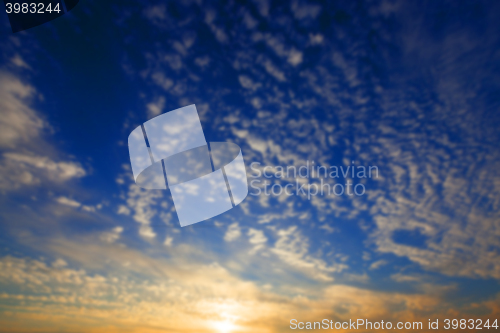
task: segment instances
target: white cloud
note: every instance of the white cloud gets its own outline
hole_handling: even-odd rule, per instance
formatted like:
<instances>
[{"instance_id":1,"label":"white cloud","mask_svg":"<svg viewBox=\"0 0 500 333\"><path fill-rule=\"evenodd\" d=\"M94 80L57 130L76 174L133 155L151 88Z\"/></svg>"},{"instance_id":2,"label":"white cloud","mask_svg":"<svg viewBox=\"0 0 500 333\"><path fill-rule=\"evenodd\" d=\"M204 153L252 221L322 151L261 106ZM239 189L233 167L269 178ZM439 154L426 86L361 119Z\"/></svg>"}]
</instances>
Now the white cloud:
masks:
<instances>
[{"instance_id":1,"label":"white cloud","mask_svg":"<svg viewBox=\"0 0 500 333\"><path fill-rule=\"evenodd\" d=\"M144 14L148 19L153 21L154 22L158 22L165 19L166 17L166 6L163 4L159 4L161 5L151 6L144 9Z\"/></svg>"},{"instance_id":2,"label":"white cloud","mask_svg":"<svg viewBox=\"0 0 500 333\"><path fill-rule=\"evenodd\" d=\"M4 153L0 162L0 189L7 190L12 190L17 189L23 186L38 185L46 181L57 183L61 183L76 178L80 178L85 176L86 172L79 164L71 162L56 162L47 157L14 153Z\"/></svg>"},{"instance_id":3,"label":"white cloud","mask_svg":"<svg viewBox=\"0 0 500 333\"><path fill-rule=\"evenodd\" d=\"M319 227L319 228L324 230L329 234L330 234L336 231L337 229L334 228L328 224L324 224Z\"/></svg>"},{"instance_id":4,"label":"white cloud","mask_svg":"<svg viewBox=\"0 0 500 333\"><path fill-rule=\"evenodd\" d=\"M258 251L264 247L268 239L267 238L262 230L259 230L251 228L248 231L247 235L249 236L249 241L253 246L251 253L254 253Z\"/></svg>"},{"instance_id":5,"label":"white cloud","mask_svg":"<svg viewBox=\"0 0 500 333\"><path fill-rule=\"evenodd\" d=\"M61 196L63 197L59 197L55 200L60 204L65 205L70 207L74 207L76 208L81 206L81 203L72 199L65 197Z\"/></svg>"},{"instance_id":6,"label":"white cloud","mask_svg":"<svg viewBox=\"0 0 500 333\"><path fill-rule=\"evenodd\" d=\"M117 214L124 215L130 215L130 210L127 206L123 205L119 205L118 209Z\"/></svg>"},{"instance_id":7,"label":"white cloud","mask_svg":"<svg viewBox=\"0 0 500 333\"><path fill-rule=\"evenodd\" d=\"M214 22L216 18L216 12L212 10L207 10L205 16L205 23L209 26L215 37L220 43L227 43L229 38L223 29L217 26Z\"/></svg>"},{"instance_id":8,"label":"white cloud","mask_svg":"<svg viewBox=\"0 0 500 333\"><path fill-rule=\"evenodd\" d=\"M309 36L309 41L311 45L318 45L322 44L324 40L324 36L322 34L318 33L316 34L310 33Z\"/></svg>"},{"instance_id":9,"label":"white cloud","mask_svg":"<svg viewBox=\"0 0 500 333\"><path fill-rule=\"evenodd\" d=\"M0 147L4 150L0 162L0 190L15 190L25 186L39 185L45 182L60 183L73 179L84 177L86 173L79 163L61 160L57 158L58 152L43 138L43 132L50 127L30 105L32 100L38 95L36 89L22 81L8 72L0 71L0 107L2 114L0 121ZM51 156L42 156L42 151L49 151Z\"/></svg>"},{"instance_id":10,"label":"white cloud","mask_svg":"<svg viewBox=\"0 0 500 333\"><path fill-rule=\"evenodd\" d=\"M19 54L16 54L15 56L11 58L11 62L15 65L19 67L25 68L27 69L31 69L31 68L22 58Z\"/></svg>"},{"instance_id":11,"label":"white cloud","mask_svg":"<svg viewBox=\"0 0 500 333\"><path fill-rule=\"evenodd\" d=\"M238 78L241 85L243 87L247 89L255 90L259 88L261 85L261 84L257 82L253 82L253 80L249 77L245 75L240 75Z\"/></svg>"},{"instance_id":12,"label":"white cloud","mask_svg":"<svg viewBox=\"0 0 500 333\"><path fill-rule=\"evenodd\" d=\"M291 226L286 229L281 229L277 231L278 238L274 247L270 250L279 257L282 261L308 276L321 281L333 281L332 273L339 272L348 267L343 264L335 264L329 265L322 259L313 257L309 253L309 239L303 236L296 226Z\"/></svg>"},{"instance_id":13,"label":"white cloud","mask_svg":"<svg viewBox=\"0 0 500 333\"><path fill-rule=\"evenodd\" d=\"M273 63L270 59L266 59L263 63L265 69L268 73L279 81L283 82L287 80L286 79L284 73L276 66Z\"/></svg>"},{"instance_id":14,"label":"white cloud","mask_svg":"<svg viewBox=\"0 0 500 333\"><path fill-rule=\"evenodd\" d=\"M293 47L287 46L282 40L282 36L274 36L270 34L267 34L263 36L266 43L279 57L286 58L288 63L293 66L297 66L299 64L303 61L303 53Z\"/></svg>"},{"instance_id":15,"label":"white cloud","mask_svg":"<svg viewBox=\"0 0 500 333\"><path fill-rule=\"evenodd\" d=\"M21 144L32 144L34 139L39 137L42 131L46 126L44 121L30 106L30 102L36 95L36 90L31 86L22 82L18 78L7 72L0 71L0 110L2 110L2 117L0 117L0 148L12 148L17 147Z\"/></svg>"},{"instance_id":16,"label":"white cloud","mask_svg":"<svg viewBox=\"0 0 500 333\"><path fill-rule=\"evenodd\" d=\"M289 54L287 60L291 65L296 66L302 62L303 60L303 56L302 52L298 51L299 50L292 49Z\"/></svg>"},{"instance_id":17,"label":"white cloud","mask_svg":"<svg viewBox=\"0 0 500 333\"><path fill-rule=\"evenodd\" d=\"M372 263L369 268L371 270L375 270L383 266L388 264L389 263L385 260L379 260Z\"/></svg>"},{"instance_id":18,"label":"white cloud","mask_svg":"<svg viewBox=\"0 0 500 333\"><path fill-rule=\"evenodd\" d=\"M170 78L166 77L164 73L159 71L158 71L154 73L153 73L151 77L156 84L161 87L165 90L167 91L173 86L174 82ZM160 110L164 108L161 106ZM158 104L158 101L155 103Z\"/></svg>"},{"instance_id":19,"label":"white cloud","mask_svg":"<svg viewBox=\"0 0 500 333\"><path fill-rule=\"evenodd\" d=\"M203 68L209 65L211 60L210 57L206 56L198 57L195 60L195 64Z\"/></svg>"},{"instance_id":20,"label":"white cloud","mask_svg":"<svg viewBox=\"0 0 500 333\"><path fill-rule=\"evenodd\" d=\"M96 207L87 205L83 205L82 208L83 211L90 212L96 212Z\"/></svg>"},{"instance_id":21,"label":"white cloud","mask_svg":"<svg viewBox=\"0 0 500 333\"><path fill-rule=\"evenodd\" d=\"M151 102L146 105L147 109L148 118L152 118L161 114L162 113L165 106L165 98L162 96L158 97L155 101Z\"/></svg>"},{"instance_id":22,"label":"white cloud","mask_svg":"<svg viewBox=\"0 0 500 333\"><path fill-rule=\"evenodd\" d=\"M53 180L58 180L65 181L74 178L79 178L85 176L86 173L84 169L78 164L70 162L56 162L46 157L19 154L15 153L5 153L3 156L8 160L19 163L24 165L33 167L37 169L42 170L48 173Z\"/></svg>"},{"instance_id":23,"label":"white cloud","mask_svg":"<svg viewBox=\"0 0 500 333\"><path fill-rule=\"evenodd\" d=\"M66 267L68 265L66 261L60 258L57 259L57 260L52 263L52 267L59 268Z\"/></svg>"},{"instance_id":24,"label":"white cloud","mask_svg":"<svg viewBox=\"0 0 500 333\"><path fill-rule=\"evenodd\" d=\"M150 225L152 220L157 214L157 210L155 207L159 198L162 197L162 192L158 191L144 190L135 184L131 184L127 194L126 207L131 211L132 217L139 225L139 235L147 239L155 238L156 234ZM125 212L124 208L121 212Z\"/></svg>"},{"instance_id":25,"label":"white cloud","mask_svg":"<svg viewBox=\"0 0 500 333\"><path fill-rule=\"evenodd\" d=\"M238 223L237 222L230 224L224 236L224 240L227 242L231 242L237 239L241 236L241 230Z\"/></svg>"},{"instance_id":26,"label":"white cloud","mask_svg":"<svg viewBox=\"0 0 500 333\"><path fill-rule=\"evenodd\" d=\"M168 235L165 239L164 244L165 246L170 247L172 246L174 238L173 240L173 237L169 236Z\"/></svg>"},{"instance_id":27,"label":"white cloud","mask_svg":"<svg viewBox=\"0 0 500 333\"><path fill-rule=\"evenodd\" d=\"M321 6L319 5L313 4L306 2L302 3L299 1L295 0L291 2L291 8L293 12L295 17L299 20L308 19L315 19L321 11Z\"/></svg>"},{"instance_id":28,"label":"white cloud","mask_svg":"<svg viewBox=\"0 0 500 333\"><path fill-rule=\"evenodd\" d=\"M107 243L113 243L117 241L120 237L124 229L120 226L117 226L110 231L102 233L100 236L101 240Z\"/></svg>"}]
</instances>

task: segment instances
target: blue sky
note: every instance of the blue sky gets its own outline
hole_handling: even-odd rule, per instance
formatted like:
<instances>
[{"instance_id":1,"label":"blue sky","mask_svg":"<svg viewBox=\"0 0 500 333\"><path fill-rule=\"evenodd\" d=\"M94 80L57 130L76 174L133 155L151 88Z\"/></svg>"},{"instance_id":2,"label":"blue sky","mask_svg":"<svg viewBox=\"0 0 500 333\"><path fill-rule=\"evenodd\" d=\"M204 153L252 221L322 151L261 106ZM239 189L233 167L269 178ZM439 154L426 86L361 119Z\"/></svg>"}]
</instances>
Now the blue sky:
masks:
<instances>
[{"instance_id":1,"label":"blue sky","mask_svg":"<svg viewBox=\"0 0 500 333\"><path fill-rule=\"evenodd\" d=\"M310 320L355 318L361 315L375 319L443 318L451 314L468 318L498 318L500 294L500 164L499 143L500 63L498 4L491 2L339 2L261 1L247 2L102 2L83 0L70 13L44 25L12 35L6 15L2 18L0 84L0 321L5 331L111 332L127 326L131 331L150 332L285 332L292 316ZM131 130L159 114L196 103L207 141L230 141L241 147L249 175L253 161L263 166L302 166L309 160L323 166L376 165L381 177L366 180L364 196L251 196L224 215L181 229L169 191L144 190L134 185L126 141ZM272 179L283 186L288 180Z\"/></svg>"}]
</instances>

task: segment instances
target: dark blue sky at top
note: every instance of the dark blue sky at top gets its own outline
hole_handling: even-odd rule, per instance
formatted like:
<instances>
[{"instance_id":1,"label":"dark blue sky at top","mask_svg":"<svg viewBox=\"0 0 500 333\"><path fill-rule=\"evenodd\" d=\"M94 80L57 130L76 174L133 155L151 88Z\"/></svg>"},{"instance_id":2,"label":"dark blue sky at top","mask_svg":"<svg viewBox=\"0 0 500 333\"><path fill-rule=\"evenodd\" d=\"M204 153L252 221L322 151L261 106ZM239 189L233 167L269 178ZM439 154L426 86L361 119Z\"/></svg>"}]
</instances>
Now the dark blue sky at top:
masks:
<instances>
[{"instance_id":1,"label":"dark blue sky at top","mask_svg":"<svg viewBox=\"0 0 500 333\"><path fill-rule=\"evenodd\" d=\"M484 288L499 288L490 275L484 274L479 281L451 270L422 267L407 256L380 249L377 244L382 228L375 220L374 215L391 216L386 210L378 214L377 207L385 207L376 196L392 201L404 196L418 203L428 202L424 178L429 179L427 164L466 182L479 178L481 183L493 186L480 189L467 186L472 203L488 217L498 217L494 179L498 179L498 143L500 139L500 90L499 5L492 1L476 2L430 1L407 3L347 1L299 2L194 2L96 1L83 0L73 11L54 21L14 35L22 41L20 49L8 41L12 38L5 13L2 20L3 62L7 63L14 53L20 53L33 70L18 73L31 83L44 98L33 103L51 126L51 141L90 171L69 194L75 197L83 187L86 193L81 200L108 201L112 207L123 201L119 196L127 191L115 182L129 161L126 139L132 129L149 119L147 105L163 98L162 113L190 104L197 104L207 141L233 141L241 145L247 166L252 162L280 164L279 154L259 155L252 145L253 138L276 141L286 150L294 150L294 145L310 145L310 151L296 151L301 158L341 165L345 159L378 166L385 181L369 181L367 187L378 193L357 203L343 201L338 205L348 210L337 214L314 207L310 201L297 199L294 210L311 213L311 223L300 222L298 216L276 222L279 227L298 222L303 233L309 236L311 251L326 259L325 246L329 240L341 254L348 255L349 273L361 275L368 271L371 286L381 289L412 290L407 285L395 286L388 276L404 270L407 274L426 274L427 278L438 283L468 285L482 298ZM404 226L392 233L392 242L425 249L429 242L441 243L440 238L449 229L444 222L427 234L419 227ZM284 206L273 200L270 208L260 207L254 199L249 204L253 215L247 218L241 209L231 213L229 221L240 220L243 225L255 225L259 215L284 212ZM467 217L458 207L464 203L436 199L435 209L455 223L467 225ZM216 229L194 226L194 234L182 235L194 243L201 232L213 239L213 251L224 257L229 255L217 243L223 238ZM325 125L332 125L341 135L324 146L316 146ZM364 252L371 252L372 260L383 259L389 262L384 271L368 269L362 258ZM449 184L441 176L434 184L431 198L444 198ZM95 224L75 223L69 234L100 227ZM318 127L288 127L289 120L317 123ZM339 231L330 235L316 227L324 222ZM284 112L286 119L263 117L258 113L264 110L272 115ZM163 221L157 219L151 223L158 233L165 233ZM400 178L391 167L400 161L404 172ZM420 172L415 185L408 161ZM414 209L393 219L413 218ZM15 199L18 203L30 202L21 192ZM380 151L374 148L381 142L393 142ZM357 284L347 274L338 280ZM415 220L433 223L415 212ZM248 271L245 276L250 279L263 278ZM134 225L129 218L120 217L128 227ZM249 137L236 135L242 130L248 131ZM147 247L136 239L129 244ZM232 123L226 119L237 114L237 121ZM357 211L354 219L349 217L349 211ZM117 210L109 207L110 216Z\"/></svg>"},{"instance_id":2,"label":"dark blue sky at top","mask_svg":"<svg viewBox=\"0 0 500 333\"><path fill-rule=\"evenodd\" d=\"M152 25L141 15L147 3L98 4L87 0L81 8L66 17L25 33L36 39L42 52L34 54L29 50L23 50L37 65L34 81L49 102L43 105L46 118L58 122L58 135L73 145L74 153L107 160L114 140L121 134L123 120L130 111L143 118L135 119L138 123L147 119L145 113L138 115L137 109L144 108L143 101L138 98L139 91L150 95L154 87L149 87L136 78L147 65L144 52L168 52L173 49L168 41L188 31L197 35L192 51L193 55L185 60L189 70L173 71L167 73L172 77L193 73L200 78L195 88L187 88L187 98L201 101L210 99L214 91L239 87L238 72L230 65L239 52L245 52L250 48L263 53L279 63L280 59L261 42L253 45L242 38L248 33L243 26L240 8L244 7L258 18L257 5L252 3L215 3L199 6L195 4L183 5L177 2L165 2L168 18L162 29ZM257 23L256 29L263 32L283 34L283 43L290 43L299 50L306 46L309 34L322 33L332 44L329 50L319 47L310 47L304 51L304 60L295 71L289 68L287 83L273 82L306 96L312 92L305 89L299 71L326 62L333 50L356 53L356 66L363 80L361 92L364 96L373 98L369 106L369 119L376 123L380 107L374 93L375 85L397 90L401 97L412 96L421 102L423 110L439 100L432 93L432 62L427 59L410 59L402 54L398 39L401 30L411 28L390 16L373 19L363 2L321 2L322 10L316 19L300 23L291 20L285 24L275 23L273 19ZM479 38L486 32L484 18L491 9L492 4L470 3L454 6L450 3L424 2L414 16L421 18L420 34L436 43L448 32L465 28ZM499 141L498 132L488 132L489 127L498 124L499 117L496 108L499 93L497 83L498 63L483 62L472 52L464 55L465 61L477 67L487 67L492 75L479 82L461 83L481 87L481 95L474 113L481 125L488 125L479 141L489 145ZM217 21L228 35L229 42L221 45L203 21L207 7L217 13ZM228 106L252 112L241 96L238 88L224 95L224 101ZM293 15L287 2L270 4L270 14L278 20L286 20ZM197 70L194 61L195 55L210 55L211 61L210 68L204 71ZM306 112L314 112L320 119L335 111L325 103ZM344 41L328 37L340 29L347 35ZM179 106L178 101L170 100L164 110L169 110ZM294 26L293 36L287 36L286 24ZM122 68L130 65L135 73L128 76ZM449 133L457 142L461 140L459 133ZM291 108L291 115L305 111ZM271 105L270 109L277 109L280 105ZM405 82L400 87L402 76ZM5 28L4 37L9 34Z\"/></svg>"}]
</instances>

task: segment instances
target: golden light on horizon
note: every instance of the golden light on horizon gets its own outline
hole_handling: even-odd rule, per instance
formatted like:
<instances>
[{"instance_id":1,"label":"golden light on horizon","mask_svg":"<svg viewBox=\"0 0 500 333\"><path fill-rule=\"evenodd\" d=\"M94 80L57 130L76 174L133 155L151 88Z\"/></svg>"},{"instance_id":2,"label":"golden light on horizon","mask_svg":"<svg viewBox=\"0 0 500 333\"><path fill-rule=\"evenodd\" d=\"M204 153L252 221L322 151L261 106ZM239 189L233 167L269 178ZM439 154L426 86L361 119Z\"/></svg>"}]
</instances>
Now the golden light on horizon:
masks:
<instances>
[{"instance_id":1,"label":"golden light on horizon","mask_svg":"<svg viewBox=\"0 0 500 333\"><path fill-rule=\"evenodd\" d=\"M228 320L226 320L224 321L214 322L213 326L217 333L231 333L238 327Z\"/></svg>"}]
</instances>

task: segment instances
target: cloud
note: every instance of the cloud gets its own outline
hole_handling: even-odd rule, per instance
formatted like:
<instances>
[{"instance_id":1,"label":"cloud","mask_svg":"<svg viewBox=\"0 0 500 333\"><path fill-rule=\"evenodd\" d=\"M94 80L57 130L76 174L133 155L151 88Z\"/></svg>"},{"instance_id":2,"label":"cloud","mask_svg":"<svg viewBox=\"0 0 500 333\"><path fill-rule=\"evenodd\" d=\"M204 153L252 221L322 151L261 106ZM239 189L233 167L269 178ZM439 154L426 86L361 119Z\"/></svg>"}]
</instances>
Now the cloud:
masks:
<instances>
[{"instance_id":1,"label":"cloud","mask_svg":"<svg viewBox=\"0 0 500 333\"><path fill-rule=\"evenodd\" d=\"M316 289L313 297L303 293L308 289L290 289L287 294L281 294L265 285L261 287L254 282L244 280L233 275L225 268L217 263L192 265L183 260L176 263L155 259L153 266L163 273L140 278L127 271L142 259L131 256L130 265L102 273L93 272L61 259L51 266L42 260L5 256L0 259L0 283L7 291L0 293L0 306L9 305L9 315L1 318L2 327L10 327L12 331L27 329L35 325L41 329L88 330L99 332L119 330L125 325L130 332L159 332L159 330L209 332L226 321L240 330L253 331L279 332L293 317L303 321L318 321L326 318L336 321L347 321L357 319L362 312L364 320L379 321L421 321L426 325L428 318L442 319L453 314L466 317L479 310L481 314L473 314L473 318L495 317L499 312L498 302L494 299L478 303L470 307L460 307L443 299L442 294L428 292L408 294L393 292L380 292L344 285L328 285ZM449 310L440 311L444 305Z\"/></svg>"},{"instance_id":2,"label":"cloud","mask_svg":"<svg viewBox=\"0 0 500 333\"><path fill-rule=\"evenodd\" d=\"M163 4L162 4L154 6L146 7L143 12L146 17L150 20L157 23L160 21L164 20L166 17L166 6Z\"/></svg>"},{"instance_id":3,"label":"cloud","mask_svg":"<svg viewBox=\"0 0 500 333\"><path fill-rule=\"evenodd\" d=\"M273 63L270 59L266 59L264 60L263 61L263 65L266 71L272 76L279 81L283 82L286 81L286 78L283 72L276 66Z\"/></svg>"},{"instance_id":4,"label":"cloud","mask_svg":"<svg viewBox=\"0 0 500 333\"><path fill-rule=\"evenodd\" d=\"M44 171L51 176L53 180L60 179L58 180L65 181L74 178L79 178L85 176L85 170L79 165L75 163L67 162L55 162L46 157L19 154L15 153L6 153L2 156L6 159L13 162L17 162L23 165L28 166Z\"/></svg>"},{"instance_id":5,"label":"cloud","mask_svg":"<svg viewBox=\"0 0 500 333\"><path fill-rule=\"evenodd\" d=\"M203 68L209 65L210 61L211 61L210 57L206 56L197 57L195 60L195 64Z\"/></svg>"},{"instance_id":6,"label":"cloud","mask_svg":"<svg viewBox=\"0 0 500 333\"><path fill-rule=\"evenodd\" d=\"M263 17L267 17L269 14L269 9L270 5L268 0L254 0L254 2L255 2L259 12Z\"/></svg>"},{"instance_id":7,"label":"cloud","mask_svg":"<svg viewBox=\"0 0 500 333\"><path fill-rule=\"evenodd\" d=\"M66 261L60 258L57 259L57 260L52 263L52 267L59 268L66 267L68 265Z\"/></svg>"},{"instance_id":8,"label":"cloud","mask_svg":"<svg viewBox=\"0 0 500 333\"><path fill-rule=\"evenodd\" d=\"M369 268L371 270L375 270L383 266L388 264L389 263L385 260L379 260L372 263Z\"/></svg>"},{"instance_id":9,"label":"cloud","mask_svg":"<svg viewBox=\"0 0 500 333\"><path fill-rule=\"evenodd\" d=\"M343 264L328 265L324 260L312 256L308 253L309 245L309 239L303 236L296 226L290 226L290 228L278 230L277 233L278 238L274 246L271 250L280 260L306 275L321 281L333 281L334 279L331 275L331 273L340 272L348 267Z\"/></svg>"},{"instance_id":10,"label":"cloud","mask_svg":"<svg viewBox=\"0 0 500 333\"><path fill-rule=\"evenodd\" d=\"M71 162L56 162L48 157L29 154L11 153L4 153L0 162L0 189L7 190L13 190L18 189L24 186L30 186L39 185L45 182L62 183L72 179L80 178L86 175L86 171L77 163Z\"/></svg>"},{"instance_id":11,"label":"cloud","mask_svg":"<svg viewBox=\"0 0 500 333\"><path fill-rule=\"evenodd\" d=\"M35 88L23 82L19 78L8 72L0 71L0 107L2 114L0 121L0 148L2 152L0 160L0 190L11 191L27 186L34 186L46 183L53 183L60 184L70 180L80 178L86 175L86 172L79 163L71 161L65 161L60 158L57 149L47 142L44 136L45 132L50 129L49 125L31 106L32 101L39 95ZM43 156L44 151L47 155Z\"/></svg>"},{"instance_id":12,"label":"cloud","mask_svg":"<svg viewBox=\"0 0 500 333\"><path fill-rule=\"evenodd\" d=\"M227 242L231 242L237 239L241 236L241 230L239 224L236 222L228 226L228 228L224 236L224 240Z\"/></svg>"},{"instance_id":13,"label":"cloud","mask_svg":"<svg viewBox=\"0 0 500 333\"><path fill-rule=\"evenodd\" d=\"M153 80L157 85L161 87L166 91L172 87L174 83L170 78L166 77L164 73L159 71L154 73L151 76ZM160 113L164 106L164 101L165 102L163 97L160 97L158 100L162 101L160 100L163 98L163 102L159 102L157 101L156 104L161 103L163 103L159 108L160 112L158 112L158 114ZM148 112L149 110L149 103L148 105Z\"/></svg>"},{"instance_id":14,"label":"cloud","mask_svg":"<svg viewBox=\"0 0 500 333\"><path fill-rule=\"evenodd\" d=\"M213 10L207 10L205 14L205 22L209 27L213 33L217 41L221 43L227 43L229 39L228 35L225 33L224 29L220 28L219 26L215 24L216 17L217 13Z\"/></svg>"},{"instance_id":15,"label":"cloud","mask_svg":"<svg viewBox=\"0 0 500 333\"><path fill-rule=\"evenodd\" d=\"M263 248L264 248L264 246L268 240L269 239L265 236L263 231L251 228L250 228L247 233L249 237L249 241L253 246L252 252L250 253L254 253Z\"/></svg>"},{"instance_id":16,"label":"cloud","mask_svg":"<svg viewBox=\"0 0 500 333\"><path fill-rule=\"evenodd\" d=\"M241 75L238 77L239 83L240 81L241 86L247 89L255 90L259 88L261 85L261 84L257 82L253 82L253 80L249 77L245 75Z\"/></svg>"},{"instance_id":17,"label":"cloud","mask_svg":"<svg viewBox=\"0 0 500 333\"><path fill-rule=\"evenodd\" d=\"M113 243L117 241L122 233L124 229L120 226L116 226L118 227L115 227L110 231L102 233L100 237L102 241L109 243Z\"/></svg>"},{"instance_id":18,"label":"cloud","mask_svg":"<svg viewBox=\"0 0 500 333\"><path fill-rule=\"evenodd\" d=\"M145 190L141 188L134 183L129 185L126 202L127 204L126 208L131 211L132 217L139 225L139 235L147 239L151 239L156 237L156 233L151 226L151 221L157 214L157 209L154 208L158 201L163 195L160 190ZM122 213L127 210L122 209Z\"/></svg>"},{"instance_id":19,"label":"cloud","mask_svg":"<svg viewBox=\"0 0 500 333\"><path fill-rule=\"evenodd\" d=\"M36 90L31 86L22 82L19 78L5 71L0 71L0 108L2 111L2 116L0 119L0 148L12 148L17 147L22 144L32 144L34 139L38 138L45 127L46 129L46 123L30 106L31 101L37 96Z\"/></svg>"},{"instance_id":20,"label":"cloud","mask_svg":"<svg viewBox=\"0 0 500 333\"><path fill-rule=\"evenodd\" d=\"M119 205L117 212L117 214L122 215L130 215L130 210L127 206L123 205Z\"/></svg>"},{"instance_id":21,"label":"cloud","mask_svg":"<svg viewBox=\"0 0 500 333\"><path fill-rule=\"evenodd\" d=\"M274 36L270 34L262 35L263 40L265 40L266 44L280 57L287 59L287 62L293 66L296 66L302 62L303 58L303 53L293 47L287 46L282 40L282 36Z\"/></svg>"},{"instance_id":22,"label":"cloud","mask_svg":"<svg viewBox=\"0 0 500 333\"><path fill-rule=\"evenodd\" d=\"M289 54L287 61L293 66L297 66L299 64L303 61L303 56L302 52L298 51L299 50L292 49Z\"/></svg>"},{"instance_id":23,"label":"cloud","mask_svg":"<svg viewBox=\"0 0 500 333\"><path fill-rule=\"evenodd\" d=\"M311 44L312 45L320 45L322 44L324 40L324 36L322 34L318 33L316 34L310 33L309 36L309 41Z\"/></svg>"},{"instance_id":24,"label":"cloud","mask_svg":"<svg viewBox=\"0 0 500 333\"><path fill-rule=\"evenodd\" d=\"M308 19L314 19L317 17L321 10L321 6L316 4L306 3L302 3L299 1L295 0L291 2L291 8L293 12L295 17L299 20Z\"/></svg>"},{"instance_id":25,"label":"cloud","mask_svg":"<svg viewBox=\"0 0 500 333\"><path fill-rule=\"evenodd\" d=\"M19 67L27 69L31 69L31 68L22 58L19 54L16 54L15 56L11 58L11 62L15 65Z\"/></svg>"},{"instance_id":26,"label":"cloud","mask_svg":"<svg viewBox=\"0 0 500 333\"><path fill-rule=\"evenodd\" d=\"M146 106L147 108L147 112L148 118L152 118L161 114L162 113L165 106L165 98L162 96L158 98L157 97L156 101L148 103Z\"/></svg>"},{"instance_id":27,"label":"cloud","mask_svg":"<svg viewBox=\"0 0 500 333\"><path fill-rule=\"evenodd\" d=\"M169 236L168 235L165 239L164 244L165 246L170 247L172 246L174 238L173 240L173 237Z\"/></svg>"},{"instance_id":28,"label":"cloud","mask_svg":"<svg viewBox=\"0 0 500 333\"><path fill-rule=\"evenodd\" d=\"M59 197L55 200L59 203L63 205L69 206L70 207L80 207L81 205L81 203L72 199L65 197Z\"/></svg>"},{"instance_id":29,"label":"cloud","mask_svg":"<svg viewBox=\"0 0 500 333\"><path fill-rule=\"evenodd\" d=\"M366 184L367 195L352 200L348 198L314 197L310 202L300 197L248 197L241 207L242 216L238 216L239 237L255 227L254 222L265 223L264 235L267 239L254 257L269 255L273 260L268 263L286 272L312 271L305 276L316 281L337 281L337 271L328 271L338 265L328 254L344 256L345 247L330 240L345 237L347 231L359 227L361 234L351 240L364 251L350 253L341 274L356 270L362 252L381 252L409 258L412 268L435 271L443 274L481 278L498 276L498 195L498 155L495 150L498 137L494 118L482 111L496 107L483 96L494 95L493 65L489 65L486 74L481 64L495 64L485 50L492 50L497 35L493 32L495 25L486 24L484 37L465 23L441 36L428 37L432 30L411 28L415 26L426 26L411 6L376 4L368 6L367 14L354 14L349 8L335 7L336 13L362 20L364 25L340 24L332 33L311 29L304 31L303 26L320 18L322 7L318 4L293 1L284 9L262 0L236 14L236 20L231 19L224 9L202 13L182 21L186 28L196 30L196 21L209 25L214 36L227 24L232 27L221 40L228 39L211 52L194 43L190 49L172 44L168 60L163 59L164 51L144 43L149 73L162 72L174 82L186 79L183 94L162 91L171 103L183 103L195 97L206 103L207 130L228 133L242 148L246 162L258 161L265 165L303 165L307 159L326 166L353 160L362 164L378 165L381 177ZM394 30L381 23L389 14L403 29ZM397 234L419 235L422 243L414 244ZM157 87L158 83L150 74L143 76L145 85ZM236 91L220 78L230 72L230 83L244 87ZM220 239L229 234L230 229L218 228ZM226 101L229 95L240 102L236 105ZM393 261L384 257L388 268L393 269ZM236 217L227 215L228 224L234 223ZM224 245L233 246L247 243L234 241ZM469 82L489 82L490 87ZM154 90L148 100L154 100L158 93ZM370 263L375 270L383 262ZM351 274L364 279L365 272ZM306 57L315 53L313 64ZM368 269L367 274L384 274ZM151 209L160 211L156 201Z\"/></svg>"}]
</instances>

